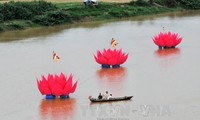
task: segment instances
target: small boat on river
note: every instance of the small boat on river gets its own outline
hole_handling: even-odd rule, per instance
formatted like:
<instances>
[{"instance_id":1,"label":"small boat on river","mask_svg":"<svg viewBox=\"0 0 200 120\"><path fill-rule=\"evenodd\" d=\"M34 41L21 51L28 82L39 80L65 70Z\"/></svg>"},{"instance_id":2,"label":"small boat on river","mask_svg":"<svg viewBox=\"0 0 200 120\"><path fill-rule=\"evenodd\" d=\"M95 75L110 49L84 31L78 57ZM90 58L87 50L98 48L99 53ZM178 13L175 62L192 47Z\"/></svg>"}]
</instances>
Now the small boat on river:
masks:
<instances>
[{"instance_id":1,"label":"small boat on river","mask_svg":"<svg viewBox=\"0 0 200 120\"><path fill-rule=\"evenodd\" d=\"M103 99L93 98L91 97L89 98L91 102L105 102L118 101L129 100L134 96L126 96L122 97L115 97L107 99Z\"/></svg>"}]
</instances>

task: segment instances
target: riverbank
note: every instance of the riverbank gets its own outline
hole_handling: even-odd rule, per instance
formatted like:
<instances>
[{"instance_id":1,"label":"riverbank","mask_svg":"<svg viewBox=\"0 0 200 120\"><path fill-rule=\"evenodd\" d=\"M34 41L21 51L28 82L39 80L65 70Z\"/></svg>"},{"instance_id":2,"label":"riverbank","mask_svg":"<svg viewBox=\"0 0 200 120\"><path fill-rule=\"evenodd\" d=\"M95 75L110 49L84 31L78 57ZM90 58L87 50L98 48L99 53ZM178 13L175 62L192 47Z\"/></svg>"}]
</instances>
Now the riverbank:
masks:
<instances>
[{"instance_id":1,"label":"riverbank","mask_svg":"<svg viewBox=\"0 0 200 120\"><path fill-rule=\"evenodd\" d=\"M175 6L169 5L164 4L166 3L159 2L155 3L145 2L143 0L139 0L136 2L132 1L127 3L114 3L100 2L98 7L89 6L85 7L82 2L78 2L54 3L42 1L22 2L11 2L0 4L0 32L8 31L13 30L19 30L28 28L32 27L47 26L53 26L63 24L71 24L79 22L85 22L102 20L111 19L117 19L142 15L158 14L159 13L179 11L193 9L192 7L181 4Z\"/></svg>"}]
</instances>

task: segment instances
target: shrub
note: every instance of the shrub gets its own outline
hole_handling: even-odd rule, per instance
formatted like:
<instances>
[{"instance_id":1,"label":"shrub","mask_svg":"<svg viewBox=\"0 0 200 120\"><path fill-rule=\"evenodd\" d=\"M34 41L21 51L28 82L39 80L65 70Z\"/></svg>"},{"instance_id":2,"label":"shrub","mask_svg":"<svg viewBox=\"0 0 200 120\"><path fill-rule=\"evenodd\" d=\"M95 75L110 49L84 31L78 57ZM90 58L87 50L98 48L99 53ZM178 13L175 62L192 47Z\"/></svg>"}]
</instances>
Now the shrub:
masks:
<instances>
[{"instance_id":1,"label":"shrub","mask_svg":"<svg viewBox=\"0 0 200 120\"><path fill-rule=\"evenodd\" d=\"M0 5L0 13L3 14L5 22L6 20L21 19L29 19L33 16L38 15L40 15L48 11L56 9L55 5L54 5L51 3L43 1L24 2L14 2L12 1L7 3L1 4Z\"/></svg>"},{"instance_id":2,"label":"shrub","mask_svg":"<svg viewBox=\"0 0 200 120\"><path fill-rule=\"evenodd\" d=\"M123 17L127 17L131 15L131 12L129 10L123 9L119 10L121 9L117 9L113 8L114 9L110 9L108 13L109 14L113 16L114 17L120 18Z\"/></svg>"},{"instance_id":3,"label":"shrub","mask_svg":"<svg viewBox=\"0 0 200 120\"><path fill-rule=\"evenodd\" d=\"M191 9L200 9L200 0L154 0L155 3L156 1L156 3L170 7L175 7L179 5L180 5L186 8Z\"/></svg>"},{"instance_id":4,"label":"shrub","mask_svg":"<svg viewBox=\"0 0 200 120\"><path fill-rule=\"evenodd\" d=\"M13 28L11 29L20 30L25 28L25 27L19 24L10 24L9 27Z\"/></svg>"},{"instance_id":5,"label":"shrub","mask_svg":"<svg viewBox=\"0 0 200 120\"><path fill-rule=\"evenodd\" d=\"M4 17L3 14L0 13L0 22L3 22L4 21Z\"/></svg>"},{"instance_id":6,"label":"shrub","mask_svg":"<svg viewBox=\"0 0 200 120\"><path fill-rule=\"evenodd\" d=\"M164 3L166 6L170 7L174 7L178 5L179 5L180 1L181 0L165 0Z\"/></svg>"},{"instance_id":7,"label":"shrub","mask_svg":"<svg viewBox=\"0 0 200 120\"><path fill-rule=\"evenodd\" d=\"M142 6L150 6L150 3L149 3L144 0L136 0L138 1L132 0L130 3L129 1L129 5Z\"/></svg>"},{"instance_id":8,"label":"shrub","mask_svg":"<svg viewBox=\"0 0 200 120\"><path fill-rule=\"evenodd\" d=\"M25 27L22 23L13 21L14 22L11 22L6 25L9 29L16 30L20 30L25 28Z\"/></svg>"},{"instance_id":9,"label":"shrub","mask_svg":"<svg viewBox=\"0 0 200 120\"><path fill-rule=\"evenodd\" d=\"M81 14L77 12L70 12L69 14L71 15L71 19L77 21L81 19L82 17L83 19L83 15ZM86 15L84 15L84 16L88 16Z\"/></svg>"},{"instance_id":10,"label":"shrub","mask_svg":"<svg viewBox=\"0 0 200 120\"><path fill-rule=\"evenodd\" d=\"M55 11L51 12L47 12L45 15L39 15L33 18L33 22L41 25L50 26L61 24L67 22L71 22L72 20L71 21L70 16L69 14L62 11Z\"/></svg>"},{"instance_id":11,"label":"shrub","mask_svg":"<svg viewBox=\"0 0 200 120\"><path fill-rule=\"evenodd\" d=\"M30 19L30 18L32 14L30 11L29 9L28 11L28 9L21 6L18 6L16 7L15 8L14 14L15 12L14 16L13 14L14 19L24 19L25 20Z\"/></svg>"},{"instance_id":12,"label":"shrub","mask_svg":"<svg viewBox=\"0 0 200 120\"><path fill-rule=\"evenodd\" d=\"M0 25L0 32L3 32L4 30L1 24Z\"/></svg>"},{"instance_id":13,"label":"shrub","mask_svg":"<svg viewBox=\"0 0 200 120\"><path fill-rule=\"evenodd\" d=\"M181 4L186 8L193 9L200 9L200 0L181 0Z\"/></svg>"},{"instance_id":14,"label":"shrub","mask_svg":"<svg viewBox=\"0 0 200 120\"><path fill-rule=\"evenodd\" d=\"M38 1L34 1L30 3L28 7L31 7L29 8L33 15L40 15L44 13L45 12L53 10L56 10L57 8L55 5L50 2L42 1L40 1L36 2Z\"/></svg>"}]
</instances>

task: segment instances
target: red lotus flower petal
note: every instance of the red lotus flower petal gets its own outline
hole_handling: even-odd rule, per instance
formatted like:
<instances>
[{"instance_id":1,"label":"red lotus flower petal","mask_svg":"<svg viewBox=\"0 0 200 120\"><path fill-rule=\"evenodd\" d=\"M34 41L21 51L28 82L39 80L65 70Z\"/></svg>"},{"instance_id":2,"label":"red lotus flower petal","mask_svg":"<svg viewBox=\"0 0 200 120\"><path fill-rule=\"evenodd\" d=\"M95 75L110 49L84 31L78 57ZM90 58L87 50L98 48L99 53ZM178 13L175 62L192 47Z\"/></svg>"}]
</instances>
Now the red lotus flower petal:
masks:
<instances>
[{"instance_id":1,"label":"red lotus flower petal","mask_svg":"<svg viewBox=\"0 0 200 120\"><path fill-rule=\"evenodd\" d=\"M119 57L123 54L122 49L121 49L117 51L118 57Z\"/></svg>"},{"instance_id":2,"label":"red lotus flower petal","mask_svg":"<svg viewBox=\"0 0 200 120\"><path fill-rule=\"evenodd\" d=\"M109 59L108 62L109 65L116 65L117 64L117 60L116 57L113 57Z\"/></svg>"},{"instance_id":3,"label":"red lotus flower petal","mask_svg":"<svg viewBox=\"0 0 200 120\"><path fill-rule=\"evenodd\" d=\"M181 41L180 38L178 38L178 34L174 34L170 32L166 33L161 33L163 32L160 33L153 38L153 42L157 45L163 47L165 46L170 47L174 47L180 43L181 42L182 38L181 39Z\"/></svg>"},{"instance_id":4,"label":"red lotus flower petal","mask_svg":"<svg viewBox=\"0 0 200 120\"><path fill-rule=\"evenodd\" d=\"M165 46L165 45L164 41L158 38L154 38L154 40L153 40L156 45L161 46Z\"/></svg>"},{"instance_id":5,"label":"red lotus flower petal","mask_svg":"<svg viewBox=\"0 0 200 120\"><path fill-rule=\"evenodd\" d=\"M164 38L165 38L163 33L161 33L159 34L153 38L154 43L159 46L165 46L165 42Z\"/></svg>"},{"instance_id":6,"label":"red lotus flower petal","mask_svg":"<svg viewBox=\"0 0 200 120\"><path fill-rule=\"evenodd\" d=\"M74 92L75 91L77 82L76 83L72 88L72 82L73 76L71 73L67 81L66 80L67 77L62 73L59 75L57 75L53 76L52 74L48 74L47 80L44 76L42 76L42 80L40 82L37 78L37 82L38 88L42 95L52 94L56 96L64 95L68 95L70 92Z\"/></svg>"},{"instance_id":7,"label":"red lotus flower petal","mask_svg":"<svg viewBox=\"0 0 200 120\"><path fill-rule=\"evenodd\" d=\"M115 48L112 52L112 58L115 57L113 58L117 58L119 54L118 53L116 49Z\"/></svg>"},{"instance_id":8,"label":"red lotus flower petal","mask_svg":"<svg viewBox=\"0 0 200 120\"><path fill-rule=\"evenodd\" d=\"M42 76L42 81L46 81L47 80L42 74L41 78Z\"/></svg>"},{"instance_id":9,"label":"red lotus flower petal","mask_svg":"<svg viewBox=\"0 0 200 120\"><path fill-rule=\"evenodd\" d=\"M37 80L38 88L42 95L51 94L51 90L49 89L48 82L46 80L40 81Z\"/></svg>"},{"instance_id":10,"label":"red lotus flower petal","mask_svg":"<svg viewBox=\"0 0 200 120\"><path fill-rule=\"evenodd\" d=\"M108 64L108 60L106 58L102 57L103 58L99 58L100 64Z\"/></svg>"},{"instance_id":11,"label":"red lotus flower petal","mask_svg":"<svg viewBox=\"0 0 200 120\"><path fill-rule=\"evenodd\" d=\"M114 49L115 50L107 49L108 50L104 49L102 54L99 50L97 53L97 56L94 55L95 61L100 64L104 64L113 65L123 63L125 62L128 56L129 55L125 55L125 53L122 53L122 49L118 50Z\"/></svg>"},{"instance_id":12,"label":"red lotus flower petal","mask_svg":"<svg viewBox=\"0 0 200 120\"><path fill-rule=\"evenodd\" d=\"M168 39L170 40L166 41L165 46L170 47L172 47L174 44L174 40L172 39Z\"/></svg>"},{"instance_id":13,"label":"red lotus flower petal","mask_svg":"<svg viewBox=\"0 0 200 120\"><path fill-rule=\"evenodd\" d=\"M52 94L56 96L59 96L63 94L63 89L61 85L57 83L55 84L54 85L51 90L52 90Z\"/></svg>"},{"instance_id":14,"label":"red lotus flower petal","mask_svg":"<svg viewBox=\"0 0 200 120\"><path fill-rule=\"evenodd\" d=\"M104 58L107 60L108 60L112 57L111 50L109 48L107 51L103 53Z\"/></svg>"},{"instance_id":15,"label":"red lotus flower petal","mask_svg":"<svg viewBox=\"0 0 200 120\"><path fill-rule=\"evenodd\" d=\"M68 95L70 92L72 88L71 84L72 86L72 83L68 83L67 85L66 83L64 90L63 95Z\"/></svg>"},{"instance_id":16,"label":"red lotus flower petal","mask_svg":"<svg viewBox=\"0 0 200 120\"><path fill-rule=\"evenodd\" d=\"M62 72L59 77L55 80L58 80L56 82L60 84L64 90L64 87L66 83L66 78L64 74Z\"/></svg>"},{"instance_id":17,"label":"red lotus flower petal","mask_svg":"<svg viewBox=\"0 0 200 120\"><path fill-rule=\"evenodd\" d=\"M48 74L48 78L47 76L48 82L50 80L54 80L54 78L52 74Z\"/></svg>"},{"instance_id":18,"label":"red lotus flower petal","mask_svg":"<svg viewBox=\"0 0 200 120\"><path fill-rule=\"evenodd\" d=\"M64 88L64 95L68 95L70 92L72 88L72 81L73 77L71 73Z\"/></svg>"},{"instance_id":19,"label":"red lotus flower petal","mask_svg":"<svg viewBox=\"0 0 200 120\"><path fill-rule=\"evenodd\" d=\"M103 56L101 52L99 51L97 51L97 56L98 58Z\"/></svg>"},{"instance_id":20,"label":"red lotus flower petal","mask_svg":"<svg viewBox=\"0 0 200 120\"><path fill-rule=\"evenodd\" d=\"M127 60L128 56L128 54L125 55L124 53L119 59L118 64L122 64Z\"/></svg>"},{"instance_id":21,"label":"red lotus flower petal","mask_svg":"<svg viewBox=\"0 0 200 120\"><path fill-rule=\"evenodd\" d=\"M55 75L54 79L56 83L58 82L60 78L59 77L58 75Z\"/></svg>"},{"instance_id":22,"label":"red lotus flower petal","mask_svg":"<svg viewBox=\"0 0 200 120\"><path fill-rule=\"evenodd\" d=\"M178 38L175 42L174 44L175 46L179 44L182 40L182 38Z\"/></svg>"},{"instance_id":23,"label":"red lotus flower petal","mask_svg":"<svg viewBox=\"0 0 200 120\"><path fill-rule=\"evenodd\" d=\"M76 81L72 88L71 87L70 93L74 93L74 92L76 89L78 81Z\"/></svg>"},{"instance_id":24,"label":"red lotus flower petal","mask_svg":"<svg viewBox=\"0 0 200 120\"><path fill-rule=\"evenodd\" d=\"M101 64L101 60L100 62L99 58L97 58L94 54L95 61L100 64Z\"/></svg>"},{"instance_id":25,"label":"red lotus flower petal","mask_svg":"<svg viewBox=\"0 0 200 120\"><path fill-rule=\"evenodd\" d=\"M65 88L67 84L67 87L72 87L72 83L73 75L71 73L66 83Z\"/></svg>"},{"instance_id":26,"label":"red lotus flower petal","mask_svg":"<svg viewBox=\"0 0 200 120\"><path fill-rule=\"evenodd\" d=\"M49 75L48 78L48 84L50 89L52 90L52 89L56 83L56 82L53 76L51 75Z\"/></svg>"}]
</instances>

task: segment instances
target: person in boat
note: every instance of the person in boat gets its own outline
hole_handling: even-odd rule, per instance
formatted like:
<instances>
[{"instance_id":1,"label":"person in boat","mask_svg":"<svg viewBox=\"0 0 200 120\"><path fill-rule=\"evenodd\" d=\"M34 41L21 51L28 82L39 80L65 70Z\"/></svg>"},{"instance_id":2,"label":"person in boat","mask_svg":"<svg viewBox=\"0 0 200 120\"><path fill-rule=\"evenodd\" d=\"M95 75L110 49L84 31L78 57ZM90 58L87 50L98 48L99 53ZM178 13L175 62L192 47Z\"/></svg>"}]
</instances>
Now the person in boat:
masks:
<instances>
[{"instance_id":1,"label":"person in boat","mask_svg":"<svg viewBox=\"0 0 200 120\"><path fill-rule=\"evenodd\" d=\"M100 92L98 98L98 99L102 99L103 97Z\"/></svg>"},{"instance_id":2,"label":"person in boat","mask_svg":"<svg viewBox=\"0 0 200 120\"><path fill-rule=\"evenodd\" d=\"M107 99L108 99L112 98L112 94L110 94Z\"/></svg>"},{"instance_id":3,"label":"person in boat","mask_svg":"<svg viewBox=\"0 0 200 120\"><path fill-rule=\"evenodd\" d=\"M109 95L107 90L106 92L103 96L103 99L108 99Z\"/></svg>"}]
</instances>

